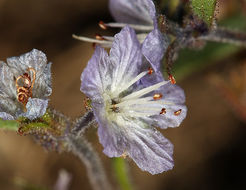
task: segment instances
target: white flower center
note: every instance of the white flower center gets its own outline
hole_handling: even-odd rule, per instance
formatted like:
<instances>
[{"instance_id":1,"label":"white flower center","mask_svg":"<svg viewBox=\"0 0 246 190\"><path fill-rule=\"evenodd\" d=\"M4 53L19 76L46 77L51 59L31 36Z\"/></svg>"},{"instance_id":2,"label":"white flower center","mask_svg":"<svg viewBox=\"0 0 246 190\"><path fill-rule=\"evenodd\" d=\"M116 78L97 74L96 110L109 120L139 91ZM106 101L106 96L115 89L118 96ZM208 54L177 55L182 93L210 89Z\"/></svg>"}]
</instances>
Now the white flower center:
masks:
<instances>
[{"instance_id":1,"label":"white flower center","mask_svg":"<svg viewBox=\"0 0 246 190\"><path fill-rule=\"evenodd\" d=\"M107 97L105 96L106 107L106 111L111 118L117 120L117 116L136 117L148 117L154 115L165 114L166 112L165 106L168 105L173 104L172 102L168 102L161 99L163 94L152 94L150 93L158 89L165 84L169 83L169 81L163 81L148 87L135 91L133 91L125 96L122 97L122 92L129 90L129 88L147 74L150 72L144 71L128 82L127 82L120 86L112 92L108 93ZM149 96L145 95L149 94Z\"/></svg>"}]
</instances>

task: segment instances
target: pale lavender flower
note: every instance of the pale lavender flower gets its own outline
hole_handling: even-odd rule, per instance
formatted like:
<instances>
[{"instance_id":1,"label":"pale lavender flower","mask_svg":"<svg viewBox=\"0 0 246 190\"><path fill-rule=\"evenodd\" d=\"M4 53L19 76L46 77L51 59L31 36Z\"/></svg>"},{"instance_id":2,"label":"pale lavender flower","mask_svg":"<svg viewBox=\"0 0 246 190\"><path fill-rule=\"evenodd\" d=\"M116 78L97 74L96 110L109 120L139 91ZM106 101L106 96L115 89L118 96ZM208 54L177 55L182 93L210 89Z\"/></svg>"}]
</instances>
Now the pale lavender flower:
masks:
<instances>
[{"instance_id":1,"label":"pale lavender flower","mask_svg":"<svg viewBox=\"0 0 246 190\"><path fill-rule=\"evenodd\" d=\"M0 62L0 118L7 120L12 120L16 119L21 116L26 117L31 120L35 119L42 116L46 111L48 104L48 97L52 93L51 84L51 70L50 72L51 63L47 63L47 59L45 54L39 50L33 49L32 51L22 55L19 57L12 57L7 59L7 63Z\"/></svg>"},{"instance_id":2,"label":"pale lavender flower","mask_svg":"<svg viewBox=\"0 0 246 190\"><path fill-rule=\"evenodd\" d=\"M142 45L142 52L146 59L151 63L154 70L156 71L160 70L160 62L170 42L168 37L160 32L158 28L157 19L157 15L156 11L155 6L152 0L109 0L109 8L112 15L117 22L115 23L101 23L101 27L117 27L122 28L127 25L128 25L137 31L137 37L139 41ZM111 47L114 40L114 38L109 36L98 36L97 35L98 39L93 39L81 36L74 36L75 38L84 41L93 42L99 44L104 47Z\"/></svg>"},{"instance_id":3,"label":"pale lavender flower","mask_svg":"<svg viewBox=\"0 0 246 190\"><path fill-rule=\"evenodd\" d=\"M154 128L158 126L163 129L170 127L178 127L186 115L187 108L184 104L185 99L183 90L175 85L173 85L168 81L153 82L153 76L155 76L151 69L143 70L143 68L149 67L146 62L142 62L142 52L140 44L133 29L127 26L116 35L109 54L101 47L97 46L94 54L81 76L82 85L80 90L85 93L92 101L92 107L97 121L99 125L98 132L99 139L104 148L104 153L110 157L130 156L142 170L155 174L172 169L173 165L173 145ZM149 82L142 82L143 77L147 81L149 76Z\"/></svg>"}]
</instances>

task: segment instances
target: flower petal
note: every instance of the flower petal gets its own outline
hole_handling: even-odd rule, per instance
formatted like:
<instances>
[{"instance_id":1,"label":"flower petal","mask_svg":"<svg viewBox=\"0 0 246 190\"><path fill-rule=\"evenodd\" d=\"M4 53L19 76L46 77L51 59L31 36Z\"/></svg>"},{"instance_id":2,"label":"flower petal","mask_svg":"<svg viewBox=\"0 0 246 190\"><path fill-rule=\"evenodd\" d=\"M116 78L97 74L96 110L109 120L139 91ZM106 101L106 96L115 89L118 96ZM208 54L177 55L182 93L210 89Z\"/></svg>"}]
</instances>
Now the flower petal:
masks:
<instances>
[{"instance_id":1,"label":"flower petal","mask_svg":"<svg viewBox=\"0 0 246 190\"><path fill-rule=\"evenodd\" d=\"M129 128L133 128L128 135L129 135L130 147L128 151L129 156L133 159L138 166L140 168L144 171L148 171L153 175L172 169L174 165L173 160L173 146L171 142L167 139L158 131L146 126L146 124L140 122L136 123L131 122L131 126L126 126Z\"/></svg>"},{"instance_id":2,"label":"flower petal","mask_svg":"<svg viewBox=\"0 0 246 190\"><path fill-rule=\"evenodd\" d=\"M0 95L6 97L16 97L16 89L14 77L13 72L11 68L9 68L7 64L3 62L0 62Z\"/></svg>"},{"instance_id":3,"label":"flower petal","mask_svg":"<svg viewBox=\"0 0 246 190\"><path fill-rule=\"evenodd\" d=\"M161 61L166 51L169 44L169 40L168 37L164 37L160 32L158 29L154 29L153 31L148 34L144 41L142 45L142 52L146 59L148 60L155 72L160 71L161 71Z\"/></svg>"},{"instance_id":4,"label":"flower petal","mask_svg":"<svg viewBox=\"0 0 246 190\"><path fill-rule=\"evenodd\" d=\"M125 135L127 131L122 131L116 123L112 121L109 121L107 117L106 116L105 109L103 104L97 104L93 103L93 109L95 117L99 125L98 130L98 134L100 143L103 145L104 149L103 151L107 156L112 157L118 157L122 155L126 149L128 143L126 138Z\"/></svg>"},{"instance_id":5,"label":"flower petal","mask_svg":"<svg viewBox=\"0 0 246 190\"><path fill-rule=\"evenodd\" d=\"M29 98L26 106L27 112L24 113L23 116L29 118L27 119L33 120L42 116L45 114L48 104L48 100L44 100L36 98Z\"/></svg>"},{"instance_id":6,"label":"flower petal","mask_svg":"<svg viewBox=\"0 0 246 190\"><path fill-rule=\"evenodd\" d=\"M173 165L173 160L172 156L173 152L173 146L167 139L163 137L161 133L148 126L143 122L135 120L130 120L126 118L119 116L112 121L108 121L103 109L100 104L96 105L94 103L94 112L96 117L99 124L98 133L100 142L104 148L103 152L110 157L118 157L124 155L129 155L136 163L142 170L150 172L151 174L155 174L172 169Z\"/></svg>"},{"instance_id":7,"label":"flower petal","mask_svg":"<svg viewBox=\"0 0 246 190\"><path fill-rule=\"evenodd\" d=\"M102 95L104 91L108 86L111 82L112 79L111 74L112 73L107 52L102 48L99 46L97 46L94 53L92 57L89 61L81 76L81 80L82 82L80 90L86 94L93 101L98 102L96 101L101 101Z\"/></svg>"},{"instance_id":8,"label":"flower petal","mask_svg":"<svg viewBox=\"0 0 246 190\"><path fill-rule=\"evenodd\" d=\"M14 117L13 116L9 114L4 112L0 112L0 118L4 120L14 120Z\"/></svg>"},{"instance_id":9,"label":"flower petal","mask_svg":"<svg viewBox=\"0 0 246 190\"><path fill-rule=\"evenodd\" d=\"M159 93L163 95L163 99L162 100L166 102L170 102L170 104L168 103L164 105L160 104L161 105L157 105L160 109L160 113L162 108L166 108L166 113L164 114L159 114L152 116L148 118L146 117L142 119L150 125L157 126L163 129L165 129L169 127L178 127L185 118L187 113L187 108L184 104L185 100L185 97L184 92L179 86L168 83L162 87L157 91L154 93ZM178 114L174 113L180 110L182 111Z\"/></svg>"},{"instance_id":10,"label":"flower petal","mask_svg":"<svg viewBox=\"0 0 246 190\"><path fill-rule=\"evenodd\" d=\"M33 49L33 50L20 56L16 57L12 57L7 59L7 62L8 66L16 70L16 73L14 73L18 76L21 75L26 72L28 68L33 68L37 72L36 74L36 78L40 78L38 77L43 74L43 70L45 69L47 63L47 59L45 54L42 52L36 49Z\"/></svg>"},{"instance_id":11,"label":"flower petal","mask_svg":"<svg viewBox=\"0 0 246 190\"><path fill-rule=\"evenodd\" d=\"M112 15L117 22L119 22L133 24L148 25L152 25L152 18L149 11L149 4L150 0L110 0L109 4L109 8Z\"/></svg>"},{"instance_id":12,"label":"flower petal","mask_svg":"<svg viewBox=\"0 0 246 190\"><path fill-rule=\"evenodd\" d=\"M36 78L33 89L33 97L40 98L44 98L44 99L51 95L52 91L51 76L51 67L52 63L50 61L49 63L45 65L43 72L42 70L42 75L39 75L39 78Z\"/></svg>"},{"instance_id":13,"label":"flower petal","mask_svg":"<svg viewBox=\"0 0 246 190\"><path fill-rule=\"evenodd\" d=\"M116 34L110 52L110 63L111 63L113 67L112 71L113 77L111 87L111 91L113 92L123 83L129 82L129 80L130 80L139 74L141 65L141 61L142 57L141 48L136 36L135 31L131 28L127 26L125 26L121 31L120 33Z\"/></svg>"}]
</instances>

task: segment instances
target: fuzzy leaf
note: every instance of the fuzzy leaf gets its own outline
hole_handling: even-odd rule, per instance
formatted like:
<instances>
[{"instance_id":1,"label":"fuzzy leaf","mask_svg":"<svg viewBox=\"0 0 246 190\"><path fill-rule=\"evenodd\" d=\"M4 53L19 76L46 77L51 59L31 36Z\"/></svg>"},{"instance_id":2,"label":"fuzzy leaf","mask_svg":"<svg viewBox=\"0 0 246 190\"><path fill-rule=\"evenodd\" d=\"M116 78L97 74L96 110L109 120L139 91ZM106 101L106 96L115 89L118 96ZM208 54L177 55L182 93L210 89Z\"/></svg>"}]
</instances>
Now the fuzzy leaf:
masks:
<instances>
[{"instance_id":1,"label":"fuzzy leaf","mask_svg":"<svg viewBox=\"0 0 246 190\"><path fill-rule=\"evenodd\" d=\"M209 25L207 26L211 26L214 18L214 14L216 5L216 0L192 0L191 3L191 4L194 14L201 18L204 21Z\"/></svg>"},{"instance_id":2,"label":"fuzzy leaf","mask_svg":"<svg viewBox=\"0 0 246 190\"><path fill-rule=\"evenodd\" d=\"M2 129L16 131L18 130L18 124L19 126L18 122L17 122L13 120L4 120L0 119L0 129Z\"/></svg>"}]
</instances>

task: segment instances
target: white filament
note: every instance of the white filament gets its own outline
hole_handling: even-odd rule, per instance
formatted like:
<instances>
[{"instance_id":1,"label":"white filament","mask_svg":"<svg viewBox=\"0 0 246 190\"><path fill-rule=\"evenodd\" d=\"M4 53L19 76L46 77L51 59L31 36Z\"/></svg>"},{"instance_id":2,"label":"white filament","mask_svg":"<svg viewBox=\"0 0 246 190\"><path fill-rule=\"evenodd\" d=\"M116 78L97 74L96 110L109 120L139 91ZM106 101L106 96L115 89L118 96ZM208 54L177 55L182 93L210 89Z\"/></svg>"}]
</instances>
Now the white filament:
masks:
<instances>
[{"instance_id":1,"label":"white filament","mask_svg":"<svg viewBox=\"0 0 246 190\"><path fill-rule=\"evenodd\" d=\"M114 28L122 28L126 26L127 25L136 30L141 31L151 31L155 28L154 27L153 25L138 25L134 24L118 23L105 23L106 26Z\"/></svg>"}]
</instances>

